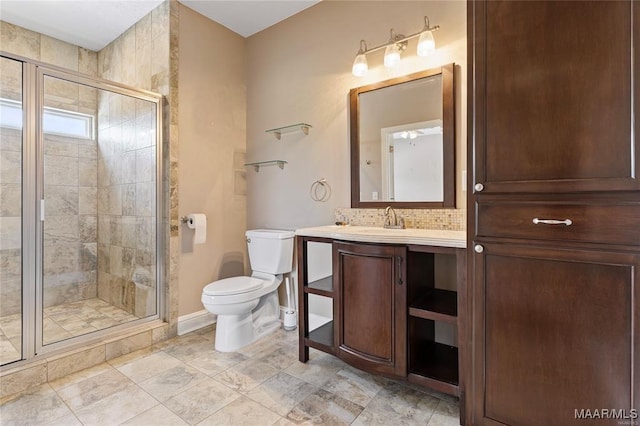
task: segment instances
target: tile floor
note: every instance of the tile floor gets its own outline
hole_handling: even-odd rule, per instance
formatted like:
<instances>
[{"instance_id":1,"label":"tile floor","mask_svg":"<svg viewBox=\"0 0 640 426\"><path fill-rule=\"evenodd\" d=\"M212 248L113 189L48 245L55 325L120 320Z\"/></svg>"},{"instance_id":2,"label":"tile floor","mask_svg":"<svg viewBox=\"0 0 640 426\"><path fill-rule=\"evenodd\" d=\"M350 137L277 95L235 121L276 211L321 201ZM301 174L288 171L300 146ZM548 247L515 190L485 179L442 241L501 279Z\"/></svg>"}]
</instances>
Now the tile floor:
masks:
<instances>
[{"instance_id":1,"label":"tile floor","mask_svg":"<svg viewBox=\"0 0 640 426\"><path fill-rule=\"evenodd\" d=\"M362 425L459 425L458 399L435 392L371 375L353 368L332 356L311 349L309 362L304 364L297 361L297 331L287 332L280 330L256 343L233 353L214 352L214 328L209 327L121 357L41 386L29 393L5 399L0 407L0 422L3 426L16 425L200 425Z\"/></svg>"},{"instance_id":2,"label":"tile floor","mask_svg":"<svg viewBox=\"0 0 640 426\"><path fill-rule=\"evenodd\" d=\"M44 345L91 332L104 329L138 319L138 317L97 298L93 298L44 308L43 317L43 339ZM8 316L0 317L0 365L21 359L20 351L22 326L20 313Z\"/></svg>"}]
</instances>

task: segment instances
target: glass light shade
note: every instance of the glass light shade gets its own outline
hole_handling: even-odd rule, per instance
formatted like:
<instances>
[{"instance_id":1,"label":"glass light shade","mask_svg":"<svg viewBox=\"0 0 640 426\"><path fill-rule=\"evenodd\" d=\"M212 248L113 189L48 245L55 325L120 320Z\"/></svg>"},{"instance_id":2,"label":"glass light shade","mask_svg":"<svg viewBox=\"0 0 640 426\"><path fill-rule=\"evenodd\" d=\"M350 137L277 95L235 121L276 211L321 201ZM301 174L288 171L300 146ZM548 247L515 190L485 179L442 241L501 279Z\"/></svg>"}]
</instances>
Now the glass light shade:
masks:
<instances>
[{"instance_id":1,"label":"glass light shade","mask_svg":"<svg viewBox=\"0 0 640 426\"><path fill-rule=\"evenodd\" d=\"M357 77L361 77L366 75L368 71L368 63L366 57L364 53L357 55L354 61L352 68L352 74Z\"/></svg>"},{"instance_id":2,"label":"glass light shade","mask_svg":"<svg viewBox=\"0 0 640 426\"><path fill-rule=\"evenodd\" d=\"M417 48L417 52L418 56L427 56L435 52L435 42L432 31L429 30L422 32L419 38Z\"/></svg>"},{"instance_id":3,"label":"glass light shade","mask_svg":"<svg viewBox=\"0 0 640 426\"><path fill-rule=\"evenodd\" d=\"M400 51L398 48L397 44L393 43L386 47L384 57L384 65L389 68L396 66L400 61Z\"/></svg>"}]
</instances>

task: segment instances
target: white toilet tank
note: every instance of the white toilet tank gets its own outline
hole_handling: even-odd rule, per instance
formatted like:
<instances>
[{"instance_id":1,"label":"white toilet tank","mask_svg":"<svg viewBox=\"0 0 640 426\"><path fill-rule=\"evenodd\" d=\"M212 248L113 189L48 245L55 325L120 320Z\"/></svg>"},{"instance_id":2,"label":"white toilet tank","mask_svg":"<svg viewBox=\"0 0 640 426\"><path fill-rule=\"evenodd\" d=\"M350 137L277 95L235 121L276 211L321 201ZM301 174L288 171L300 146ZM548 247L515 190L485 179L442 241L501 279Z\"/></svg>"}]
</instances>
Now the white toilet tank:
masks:
<instances>
[{"instance_id":1,"label":"white toilet tank","mask_svg":"<svg viewBox=\"0 0 640 426\"><path fill-rule=\"evenodd\" d=\"M259 229L257 230L249 230L246 232L248 251L252 270L275 275L285 273L292 272L293 252L294 231L277 230Z\"/></svg>"}]
</instances>

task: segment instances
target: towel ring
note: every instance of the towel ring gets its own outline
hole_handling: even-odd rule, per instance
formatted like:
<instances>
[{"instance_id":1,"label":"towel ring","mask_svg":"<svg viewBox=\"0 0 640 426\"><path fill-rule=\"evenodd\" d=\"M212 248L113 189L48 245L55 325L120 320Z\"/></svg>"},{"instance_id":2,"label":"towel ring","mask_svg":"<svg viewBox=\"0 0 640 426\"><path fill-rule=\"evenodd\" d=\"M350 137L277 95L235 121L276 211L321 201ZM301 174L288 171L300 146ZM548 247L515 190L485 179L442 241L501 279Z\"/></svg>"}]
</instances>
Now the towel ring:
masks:
<instances>
[{"instance_id":1,"label":"towel ring","mask_svg":"<svg viewBox=\"0 0 640 426\"><path fill-rule=\"evenodd\" d=\"M329 200L331 196L331 188L325 178L322 178L314 182L313 182L310 188L310 196L314 201L321 202L325 202Z\"/></svg>"}]
</instances>

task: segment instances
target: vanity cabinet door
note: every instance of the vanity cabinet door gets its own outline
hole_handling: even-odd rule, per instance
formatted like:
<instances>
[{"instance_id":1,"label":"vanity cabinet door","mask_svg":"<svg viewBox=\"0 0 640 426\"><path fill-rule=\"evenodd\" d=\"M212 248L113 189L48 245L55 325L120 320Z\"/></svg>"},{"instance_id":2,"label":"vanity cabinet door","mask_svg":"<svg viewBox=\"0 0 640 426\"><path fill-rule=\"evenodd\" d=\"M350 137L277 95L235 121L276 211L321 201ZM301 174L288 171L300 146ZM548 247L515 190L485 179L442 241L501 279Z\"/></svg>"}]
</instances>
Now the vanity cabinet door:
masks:
<instances>
[{"instance_id":1,"label":"vanity cabinet door","mask_svg":"<svg viewBox=\"0 0 640 426\"><path fill-rule=\"evenodd\" d=\"M380 374L402 377L406 377L406 338L407 318L406 295L406 248L386 245L355 244L336 242L333 244L334 288L338 288L339 341L338 356L358 368Z\"/></svg>"},{"instance_id":2,"label":"vanity cabinet door","mask_svg":"<svg viewBox=\"0 0 640 426\"><path fill-rule=\"evenodd\" d=\"M474 425L549 425L615 424L619 420L575 418L587 410L624 410L625 415L632 415L631 408L640 409L640 381L637 376L639 351L640 304L640 253L564 249L534 248L529 245L481 243L482 253L474 253L475 274L473 289L476 306L472 323L475 335L474 384Z\"/></svg>"},{"instance_id":3,"label":"vanity cabinet door","mask_svg":"<svg viewBox=\"0 0 640 426\"><path fill-rule=\"evenodd\" d=\"M640 73L640 49L631 46L640 44L640 3L636 1L526 1L496 0L469 2L472 26L469 33L473 40L469 48L474 61L472 80L468 87L474 87L470 110L474 131L475 156L474 184L480 183L482 193L624 191L640 189L640 181L636 175L640 167Z\"/></svg>"}]
</instances>

